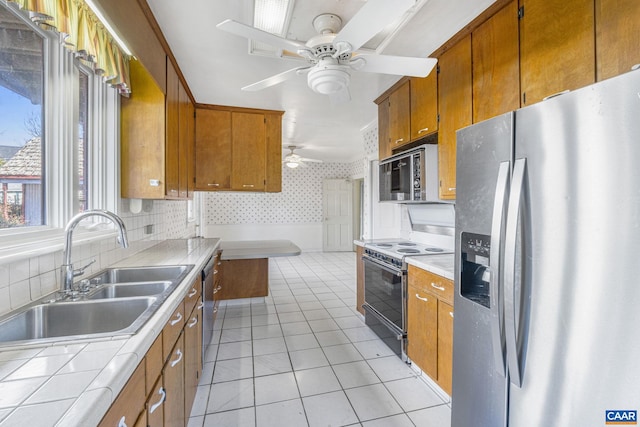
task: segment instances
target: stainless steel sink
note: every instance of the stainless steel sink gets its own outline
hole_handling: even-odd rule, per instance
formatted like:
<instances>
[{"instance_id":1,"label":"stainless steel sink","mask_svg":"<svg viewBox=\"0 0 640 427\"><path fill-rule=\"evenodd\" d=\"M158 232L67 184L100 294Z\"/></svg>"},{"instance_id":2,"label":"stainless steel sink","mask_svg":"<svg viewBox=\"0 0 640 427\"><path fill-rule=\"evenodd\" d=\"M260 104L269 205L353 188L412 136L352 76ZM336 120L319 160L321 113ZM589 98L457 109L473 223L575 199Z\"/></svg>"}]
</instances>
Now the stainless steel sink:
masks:
<instances>
[{"instance_id":1,"label":"stainless steel sink","mask_svg":"<svg viewBox=\"0 0 640 427\"><path fill-rule=\"evenodd\" d=\"M0 343L30 341L35 340L39 342L67 338L97 337L104 335L133 334L145 323L155 310L156 297L140 297L135 298L50 303L32 306L0 322Z\"/></svg>"},{"instance_id":2,"label":"stainless steel sink","mask_svg":"<svg viewBox=\"0 0 640 427\"><path fill-rule=\"evenodd\" d=\"M169 281L179 281L191 270L192 266L188 265L177 265L175 266L158 266L136 267L127 267L109 268L89 278L92 283L107 284L119 283L136 282Z\"/></svg>"},{"instance_id":3,"label":"stainless steel sink","mask_svg":"<svg viewBox=\"0 0 640 427\"><path fill-rule=\"evenodd\" d=\"M172 286L172 281L156 281L158 282L134 283L126 283L106 285L100 288L96 291L88 295L86 299L91 300L99 299L124 298L143 296L151 296L161 294Z\"/></svg>"}]
</instances>

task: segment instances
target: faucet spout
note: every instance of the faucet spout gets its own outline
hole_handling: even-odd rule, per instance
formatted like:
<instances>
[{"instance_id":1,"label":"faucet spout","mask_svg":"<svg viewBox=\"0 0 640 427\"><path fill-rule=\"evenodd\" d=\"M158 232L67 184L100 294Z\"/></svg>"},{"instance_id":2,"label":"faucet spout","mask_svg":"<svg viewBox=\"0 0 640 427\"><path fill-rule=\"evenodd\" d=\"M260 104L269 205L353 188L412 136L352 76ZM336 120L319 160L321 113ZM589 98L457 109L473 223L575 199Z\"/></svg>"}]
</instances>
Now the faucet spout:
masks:
<instances>
[{"instance_id":1,"label":"faucet spout","mask_svg":"<svg viewBox=\"0 0 640 427\"><path fill-rule=\"evenodd\" d=\"M69 292L72 290L73 278L84 273L84 268L78 270L74 270L71 261L72 235L74 230L79 223L86 218L92 216L100 216L109 219L115 224L118 229L119 234L118 241L123 248L128 248L128 240L125 225L121 218L112 212L104 210L89 210L75 215L69 222L65 228L65 246L63 256L64 262L61 268L61 283L63 292Z\"/></svg>"}]
</instances>

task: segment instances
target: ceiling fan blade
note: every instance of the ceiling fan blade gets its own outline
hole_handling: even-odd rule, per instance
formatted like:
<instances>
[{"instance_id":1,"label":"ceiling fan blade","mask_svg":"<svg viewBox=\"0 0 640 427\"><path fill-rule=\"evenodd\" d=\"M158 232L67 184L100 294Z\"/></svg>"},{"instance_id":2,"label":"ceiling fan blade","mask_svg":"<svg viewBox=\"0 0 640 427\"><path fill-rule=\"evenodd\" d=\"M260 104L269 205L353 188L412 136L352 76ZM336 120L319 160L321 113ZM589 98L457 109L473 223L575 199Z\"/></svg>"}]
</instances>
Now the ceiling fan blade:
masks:
<instances>
[{"instance_id":1,"label":"ceiling fan blade","mask_svg":"<svg viewBox=\"0 0 640 427\"><path fill-rule=\"evenodd\" d=\"M415 0L368 0L360 9L352 19L339 31L334 40L334 45L344 42L348 43L351 47L351 51L357 50L363 45L377 34L389 24L393 22L404 14L411 6L415 5ZM341 48L338 49L345 53L346 51Z\"/></svg>"},{"instance_id":2,"label":"ceiling fan blade","mask_svg":"<svg viewBox=\"0 0 640 427\"><path fill-rule=\"evenodd\" d=\"M226 32L247 38L248 39L267 44L283 50L287 50L295 53L299 50L306 50L308 49L304 44L275 35L248 25L229 19L228 19L216 25L217 28Z\"/></svg>"},{"instance_id":3,"label":"ceiling fan blade","mask_svg":"<svg viewBox=\"0 0 640 427\"><path fill-rule=\"evenodd\" d=\"M265 79L241 88L241 90L246 91L256 91L264 89L281 83L297 75L300 70L304 70L310 67L297 67L272 76Z\"/></svg>"},{"instance_id":4,"label":"ceiling fan blade","mask_svg":"<svg viewBox=\"0 0 640 427\"><path fill-rule=\"evenodd\" d=\"M353 67L357 70L368 72L417 77L424 77L428 76L437 63L437 59L431 58L404 57L400 56L380 55L375 55L357 54L356 60L364 59L364 63L358 62L357 66Z\"/></svg>"},{"instance_id":5,"label":"ceiling fan blade","mask_svg":"<svg viewBox=\"0 0 640 427\"><path fill-rule=\"evenodd\" d=\"M323 163L323 161L318 159L302 158L299 159L303 162L308 162Z\"/></svg>"},{"instance_id":6,"label":"ceiling fan blade","mask_svg":"<svg viewBox=\"0 0 640 427\"><path fill-rule=\"evenodd\" d=\"M344 87L341 91L331 94L329 94L330 100L332 104L333 105L337 105L349 102L351 99L350 93L348 87Z\"/></svg>"}]
</instances>

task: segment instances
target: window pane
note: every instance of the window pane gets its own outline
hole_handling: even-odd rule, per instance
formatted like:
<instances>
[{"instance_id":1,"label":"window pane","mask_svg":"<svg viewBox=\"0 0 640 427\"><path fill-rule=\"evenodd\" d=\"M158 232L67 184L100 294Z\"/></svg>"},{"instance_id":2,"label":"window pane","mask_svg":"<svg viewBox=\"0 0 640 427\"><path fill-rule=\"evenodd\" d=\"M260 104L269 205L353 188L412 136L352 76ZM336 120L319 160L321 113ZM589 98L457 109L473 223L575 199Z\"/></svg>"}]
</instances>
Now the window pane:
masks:
<instances>
[{"instance_id":1,"label":"window pane","mask_svg":"<svg viewBox=\"0 0 640 427\"><path fill-rule=\"evenodd\" d=\"M88 105L88 101L89 81L88 76L80 70L79 75L79 111L78 134L78 140L77 144L78 148L77 187L78 185L78 212L82 212L88 209L88 177L90 174L88 168Z\"/></svg>"},{"instance_id":2,"label":"window pane","mask_svg":"<svg viewBox=\"0 0 640 427\"><path fill-rule=\"evenodd\" d=\"M44 147L43 140L43 50L44 42L41 36L34 31L2 5L0 6L0 228L42 225L44 217L43 176Z\"/></svg>"}]
</instances>

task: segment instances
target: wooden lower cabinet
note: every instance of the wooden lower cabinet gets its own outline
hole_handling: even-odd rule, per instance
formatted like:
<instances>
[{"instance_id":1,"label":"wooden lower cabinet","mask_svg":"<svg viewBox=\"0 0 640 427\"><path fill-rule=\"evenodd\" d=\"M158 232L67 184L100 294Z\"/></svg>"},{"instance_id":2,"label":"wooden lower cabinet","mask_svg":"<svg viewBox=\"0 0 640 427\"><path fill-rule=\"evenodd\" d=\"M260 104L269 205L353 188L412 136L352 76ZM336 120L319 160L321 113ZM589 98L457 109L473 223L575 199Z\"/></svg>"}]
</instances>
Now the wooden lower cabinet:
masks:
<instances>
[{"instance_id":1,"label":"wooden lower cabinet","mask_svg":"<svg viewBox=\"0 0 640 427\"><path fill-rule=\"evenodd\" d=\"M442 301L438 301L438 323L437 335L438 347L438 373L437 382L444 391L451 395L452 385L452 364L453 342L453 307Z\"/></svg>"},{"instance_id":2,"label":"wooden lower cabinet","mask_svg":"<svg viewBox=\"0 0 640 427\"><path fill-rule=\"evenodd\" d=\"M198 304L193 310L190 317L186 323L184 333L185 361L184 369L185 369L184 387L185 401L184 408L191 408L194 401L202 369L202 352L198 349L202 349L202 305ZM185 417L188 418L189 414L185 412Z\"/></svg>"},{"instance_id":3,"label":"wooden lower cabinet","mask_svg":"<svg viewBox=\"0 0 640 427\"><path fill-rule=\"evenodd\" d=\"M356 300L356 308L363 316L365 313L362 307L365 298L364 293L364 263L362 259L364 252L364 247L359 245L356 248L356 275L357 279Z\"/></svg>"},{"instance_id":4,"label":"wooden lower cabinet","mask_svg":"<svg viewBox=\"0 0 640 427\"><path fill-rule=\"evenodd\" d=\"M268 295L268 258L262 258L258 259L244 259L222 260L222 285L217 295L220 300L244 298L261 297Z\"/></svg>"},{"instance_id":5,"label":"wooden lower cabinet","mask_svg":"<svg viewBox=\"0 0 640 427\"><path fill-rule=\"evenodd\" d=\"M408 341L407 356L421 368L426 374L435 379L438 374L438 302L436 297L428 293L424 292L421 288L409 285L408 290L407 302Z\"/></svg>"},{"instance_id":6,"label":"wooden lower cabinet","mask_svg":"<svg viewBox=\"0 0 640 427\"><path fill-rule=\"evenodd\" d=\"M143 360L138 366L123 389L122 390L99 425L101 427L117 427L125 425L134 425L143 411L145 403L145 364Z\"/></svg>"},{"instance_id":7,"label":"wooden lower cabinet","mask_svg":"<svg viewBox=\"0 0 640 427\"><path fill-rule=\"evenodd\" d=\"M185 358L184 335L185 334L181 333L167 362L165 363L163 371L163 384L166 394L166 401L164 404L164 425L169 426L185 426L185 392L184 394L185 384L184 372Z\"/></svg>"},{"instance_id":8,"label":"wooden lower cabinet","mask_svg":"<svg viewBox=\"0 0 640 427\"><path fill-rule=\"evenodd\" d=\"M407 355L421 370L431 378L446 392L450 395L452 386L453 321L453 281L440 276L410 265L408 274L407 327L408 342Z\"/></svg>"}]
</instances>

